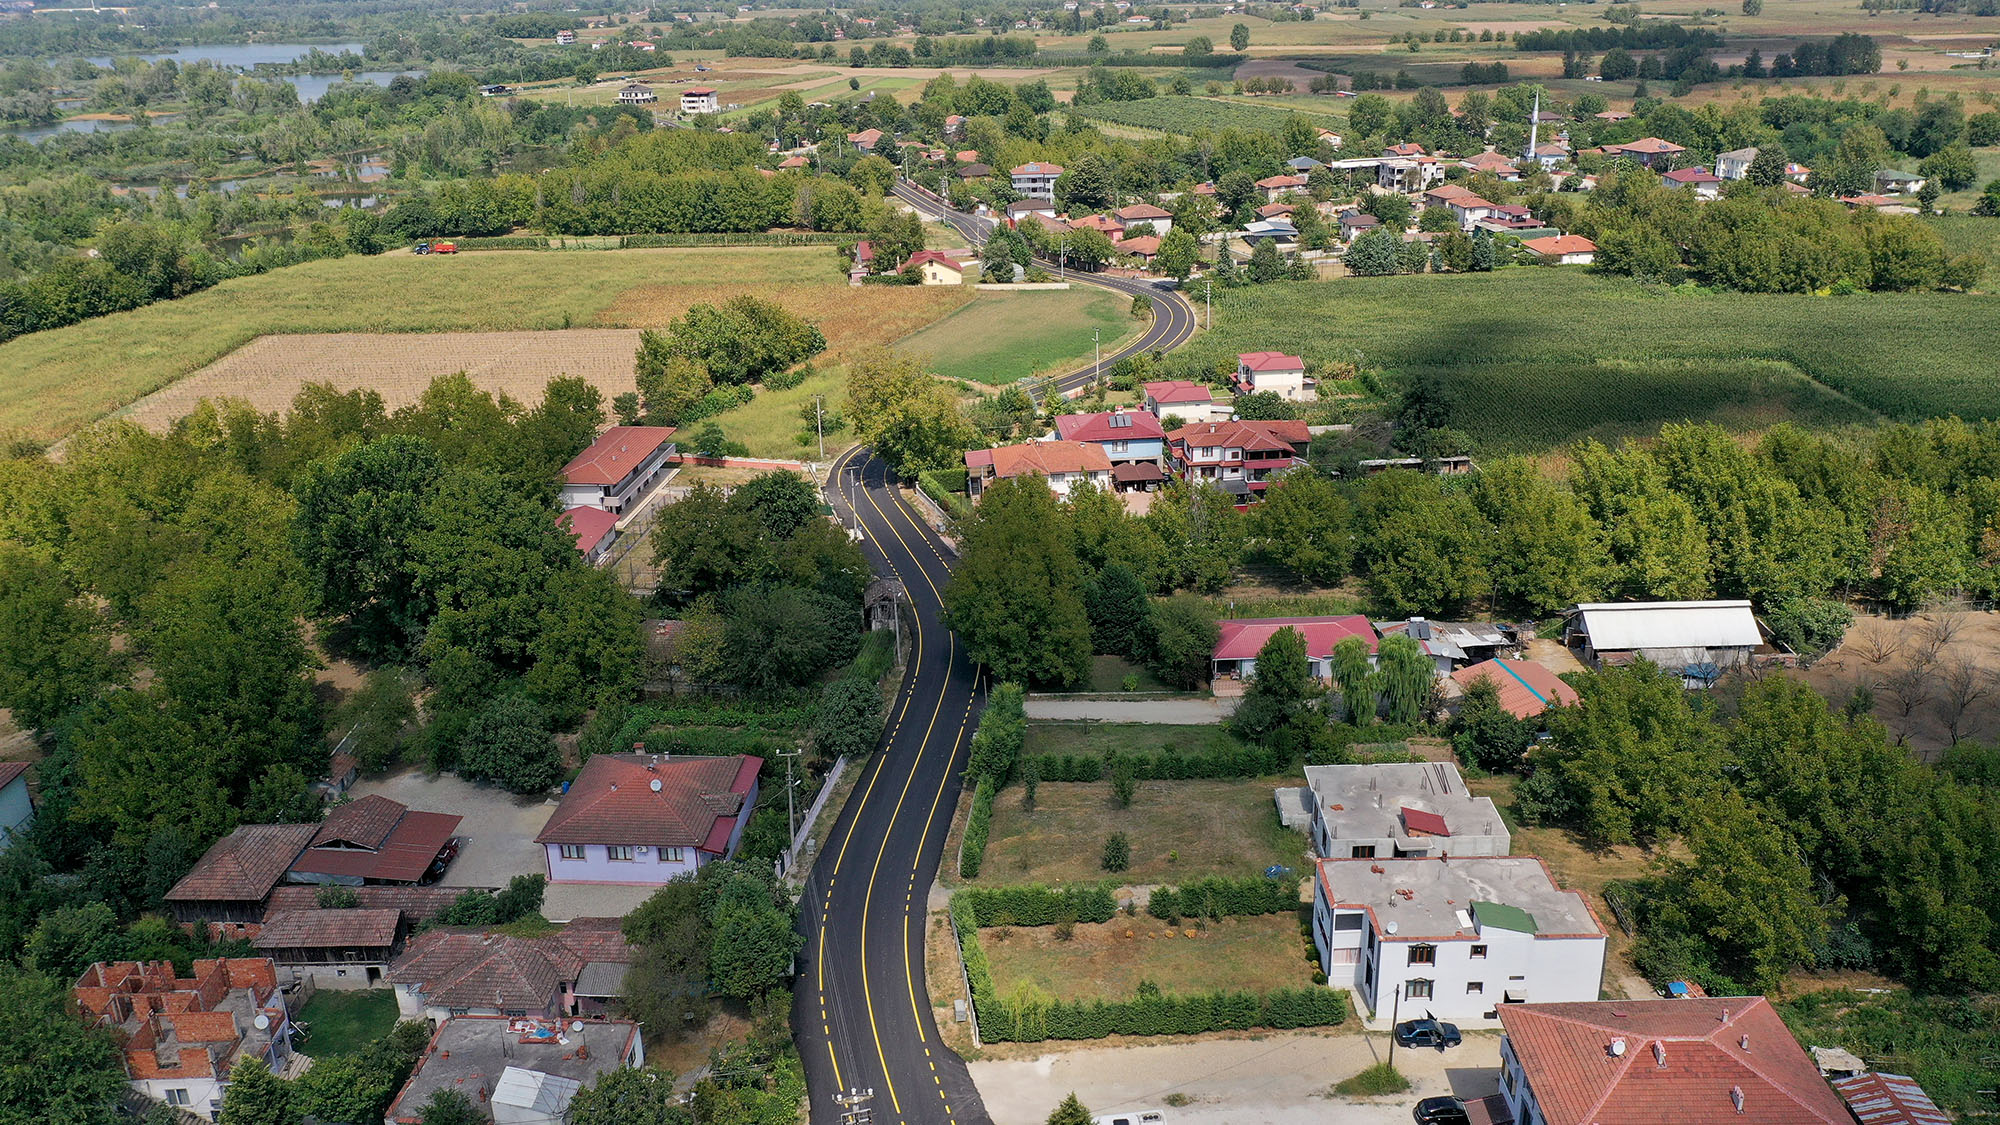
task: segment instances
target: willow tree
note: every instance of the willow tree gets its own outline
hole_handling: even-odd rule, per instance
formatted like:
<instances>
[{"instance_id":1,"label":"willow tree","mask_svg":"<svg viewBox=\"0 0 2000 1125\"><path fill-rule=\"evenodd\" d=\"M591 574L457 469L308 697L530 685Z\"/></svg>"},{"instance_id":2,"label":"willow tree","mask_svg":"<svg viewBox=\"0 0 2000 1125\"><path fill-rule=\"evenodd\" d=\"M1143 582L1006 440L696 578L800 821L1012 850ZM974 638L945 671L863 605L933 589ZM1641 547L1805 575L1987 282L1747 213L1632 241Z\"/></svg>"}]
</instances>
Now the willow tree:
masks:
<instances>
[{"instance_id":1,"label":"willow tree","mask_svg":"<svg viewBox=\"0 0 2000 1125\"><path fill-rule=\"evenodd\" d=\"M1347 637L1334 647L1332 675L1339 691L1348 721L1358 726L1365 726L1374 720L1377 706L1371 675L1372 671L1365 644L1357 637Z\"/></svg>"},{"instance_id":2,"label":"willow tree","mask_svg":"<svg viewBox=\"0 0 2000 1125\"><path fill-rule=\"evenodd\" d=\"M1435 689L1434 666L1417 641L1405 635L1392 635L1382 639L1378 648L1377 666L1372 679L1387 707L1388 720L1393 723L1408 724L1416 722L1430 702Z\"/></svg>"}]
</instances>

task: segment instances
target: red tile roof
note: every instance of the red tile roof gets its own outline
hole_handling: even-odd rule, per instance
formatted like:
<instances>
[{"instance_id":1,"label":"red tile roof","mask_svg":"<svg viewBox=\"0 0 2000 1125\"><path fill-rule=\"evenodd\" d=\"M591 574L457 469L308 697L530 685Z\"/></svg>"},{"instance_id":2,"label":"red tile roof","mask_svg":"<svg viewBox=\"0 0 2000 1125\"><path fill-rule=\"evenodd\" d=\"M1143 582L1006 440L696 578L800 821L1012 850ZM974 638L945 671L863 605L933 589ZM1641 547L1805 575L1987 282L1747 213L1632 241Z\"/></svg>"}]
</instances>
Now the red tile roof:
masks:
<instances>
[{"instance_id":1,"label":"red tile roof","mask_svg":"<svg viewBox=\"0 0 2000 1125\"><path fill-rule=\"evenodd\" d=\"M795 155L787 158L778 165L779 169L794 169L808 167L809 161L802 155Z\"/></svg>"},{"instance_id":2,"label":"red tile roof","mask_svg":"<svg viewBox=\"0 0 2000 1125\"><path fill-rule=\"evenodd\" d=\"M1241 366L1251 371L1303 371L1305 364L1301 357L1280 352L1268 351L1241 353L1237 357Z\"/></svg>"},{"instance_id":3,"label":"red tile roof","mask_svg":"<svg viewBox=\"0 0 2000 1125\"><path fill-rule=\"evenodd\" d=\"M1582 236L1566 234L1558 236L1527 240L1521 245L1532 252L1547 256L1558 256L1581 253L1594 253L1597 248L1592 241Z\"/></svg>"},{"instance_id":4,"label":"red tile roof","mask_svg":"<svg viewBox=\"0 0 2000 1125\"><path fill-rule=\"evenodd\" d=\"M429 1004L447 1008L478 1008L544 1010L551 1006L564 979L573 982L582 965L581 959L560 946L547 950L537 941L494 934L442 929L419 934L389 968L390 981L415 987Z\"/></svg>"},{"instance_id":5,"label":"red tile roof","mask_svg":"<svg viewBox=\"0 0 2000 1125\"><path fill-rule=\"evenodd\" d=\"M24 775L29 766L28 762L14 761L0 762L0 789L5 787Z\"/></svg>"},{"instance_id":6,"label":"red tile roof","mask_svg":"<svg viewBox=\"0 0 2000 1125\"><path fill-rule=\"evenodd\" d=\"M438 914L454 900L460 892L450 888L401 885L347 887L355 895L361 909L390 909L399 911L413 923L426 920ZM266 908L266 918L273 918L282 913L317 910L318 887L301 885L278 886L271 892Z\"/></svg>"},{"instance_id":7,"label":"red tile roof","mask_svg":"<svg viewBox=\"0 0 2000 1125\"><path fill-rule=\"evenodd\" d=\"M337 809L319 826L311 844L292 863L291 870L305 874L352 877L383 882L414 882L421 878L464 818L454 814L416 811L380 795L371 795Z\"/></svg>"},{"instance_id":8,"label":"red tile roof","mask_svg":"<svg viewBox=\"0 0 2000 1125\"><path fill-rule=\"evenodd\" d=\"M1283 628L1293 628L1304 636L1309 657L1319 659L1330 657L1337 643L1349 637L1361 638L1370 653L1376 650L1378 637L1368 617L1356 615L1225 620L1218 622L1219 638L1212 655L1214 660L1233 660L1254 659L1271 636Z\"/></svg>"},{"instance_id":9,"label":"red tile roof","mask_svg":"<svg viewBox=\"0 0 2000 1125\"><path fill-rule=\"evenodd\" d=\"M1702 1125L1715 1121L1746 1120L1765 1125L1851 1125L1853 1119L1763 996L1513 1005L1500 1005L1500 1021L1547 1125Z\"/></svg>"},{"instance_id":10,"label":"red tile roof","mask_svg":"<svg viewBox=\"0 0 2000 1125\"><path fill-rule=\"evenodd\" d=\"M1307 177L1287 174L1268 177L1256 181L1256 186L1267 190L1303 187L1307 185Z\"/></svg>"},{"instance_id":11,"label":"red tile roof","mask_svg":"<svg viewBox=\"0 0 2000 1125\"><path fill-rule=\"evenodd\" d=\"M905 267L918 266L928 262L936 262L956 272L963 273L964 267L958 260L939 250L921 250L911 255L904 263Z\"/></svg>"},{"instance_id":12,"label":"red tile roof","mask_svg":"<svg viewBox=\"0 0 2000 1125\"><path fill-rule=\"evenodd\" d=\"M1122 229L1116 221L1101 215L1088 215L1068 221L1072 229L1087 229L1096 230L1102 233L1113 233L1118 232Z\"/></svg>"},{"instance_id":13,"label":"red tile roof","mask_svg":"<svg viewBox=\"0 0 2000 1125\"><path fill-rule=\"evenodd\" d=\"M1113 479L1121 483L1142 483L1166 480L1165 474L1156 462L1148 461L1129 461L1114 465L1112 469Z\"/></svg>"},{"instance_id":14,"label":"red tile roof","mask_svg":"<svg viewBox=\"0 0 2000 1125\"><path fill-rule=\"evenodd\" d=\"M575 538L577 550L585 554L596 546L615 525L620 517L616 514L603 509L589 506L578 506L566 510L558 517L560 525Z\"/></svg>"},{"instance_id":15,"label":"red tile roof","mask_svg":"<svg viewBox=\"0 0 2000 1125\"><path fill-rule=\"evenodd\" d=\"M1704 169L1698 168L1690 168L1671 171L1663 174L1661 179L1676 183L1685 184L1696 184L1717 183L1721 182L1720 178Z\"/></svg>"},{"instance_id":16,"label":"red tile roof","mask_svg":"<svg viewBox=\"0 0 2000 1125\"><path fill-rule=\"evenodd\" d=\"M860 147L872 147L880 141L884 135L880 129L871 128L860 132L847 135L846 139Z\"/></svg>"},{"instance_id":17,"label":"red tile roof","mask_svg":"<svg viewBox=\"0 0 2000 1125\"><path fill-rule=\"evenodd\" d=\"M1142 389L1147 397L1160 404L1209 403L1213 401L1212 391L1205 385L1183 380L1145 382Z\"/></svg>"},{"instance_id":18,"label":"red tile roof","mask_svg":"<svg viewBox=\"0 0 2000 1125\"><path fill-rule=\"evenodd\" d=\"M1056 473L1108 471L1110 467L1108 456L1102 446L1088 442L1055 440L1024 443L981 451L970 451L966 456L969 469L991 464L997 478L1004 479L1034 473L1046 476ZM975 454L985 454L984 461L974 460Z\"/></svg>"},{"instance_id":19,"label":"red tile roof","mask_svg":"<svg viewBox=\"0 0 2000 1125\"><path fill-rule=\"evenodd\" d=\"M718 757L655 757L635 754L599 754L590 758L536 839L537 843L601 844L698 847L719 855L727 851L729 831L753 789L763 759L745 755Z\"/></svg>"},{"instance_id":20,"label":"red tile roof","mask_svg":"<svg viewBox=\"0 0 2000 1125\"><path fill-rule=\"evenodd\" d=\"M1168 441L1188 447L1197 446L1239 448L1250 451L1298 450L1310 443L1310 434L1304 422L1293 420L1239 421L1198 423L1182 427L1167 434Z\"/></svg>"},{"instance_id":21,"label":"red tile roof","mask_svg":"<svg viewBox=\"0 0 2000 1125\"><path fill-rule=\"evenodd\" d=\"M563 467L564 480L571 484L615 485L670 438L675 431L673 427L639 426L615 426Z\"/></svg>"},{"instance_id":22,"label":"red tile roof","mask_svg":"<svg viewBox=\"0 0 2000 1125\"><path fill-rule=\"evenodd\" d=\"M1492 683L1498 692L1500 705L1515 717L1525 719L1542 714L1549 706L1574 704L1578 698L1577 692L1544 666L1532 661L1508 661L1489 659L1452 672L1450 678L1464 688L1482 680Z\"/></svg>"},{"instance_id":23,"label":"red tile roof","mask_svg":"<svg viewBox=\"0 0 2000 1125\"><path fill-rule=\"evenodd\" d=\"M1407 142L1390 146L1384 150L1384 154L1390 156L1406 157L1426 155L1426 150L1421 144L1413 142Z\"/></svg>"},{"instance_id":24,"label":"red tile roof","mask_svg":"<svg viewBox=\"0 0 2000 1125\"><path fill-rule=\"evenodd\" d=\"M717 93L716 88L702 87L689 87L683 91L683 96L704 97L713 95Z\"/></svg>"},{"instance_id":25,"label":"red tile roof","mask_svg":"<svg viewBox=\"0 0 2000 1125\"><path fill-rule=\"evenodd\" d=\"M1161 240L1158 236L1142 236L1138 237L1120 239L1114 242L1114 249L1119 253L1150 257L1155 256L1158 252Z\"/></svg>"},{"instance_id":26,"label":"red tile roof","mask_svg":"<svg viewBox=\"0 0 2000 1125\"><path fill-rule=\"evenodd\" d=\"M1670 154L1686 151L1683 147L1653 136L1629 143L1604 146L1607 152L1613 152L1647 154Z\"/></svg>"},{"instance_id":27,"label":"red tile roof","mask_svg":"<svg viewBox=\"0 0 2000 1125\"><path fill-rule=\"evenodd\" d=\"M260 950L306 948L357 948L386 947L394 944L401 922L401 912L392 908L313 909L268 914L252 944Z\"/></svg>"},{"instance_id":28,"label":"red tile roof","mask_svg":"<svg viewBox=\"0 0 2000 1125\"><path fill-rule=\"evenodd\" d=\"M1064 170L1063 166L1050 163L1036 162L1030 162L1011 169L1011 174L1018 176L1024 175L1031 176L1059 176L1063 174Z\"/></svg>"},{"instance_id":29,"label":"red tile roof","mask_svg":"<svg viewBox=\"0 0 2000 1125\"><path fill-rule=\"evenodd\" d=\"M1058 416L1056 420L1057 432L1064 441L1082 442L1164 439L1164 432L1157 417L1147 411L1131 410ZM1120 423L1114 424L1114 419L1123 419Z\"/></svg>"},{"instance_id":30,"label":"red tile roof","mask_svg":"<svg viewBox=\"0 0 2000 1125\"><path fill-rule=\"evenodd\" d=\"M1271 218L1282 215L1289 216L1296 213L1297 209L1296 204L1274 202L1257 208L1255 213L1262 218Z\"/></svg>"},{"instance_id":31,"label":"red tile roof","mask_svg":"<svg viewBox=\"0 0 2000 1125\"><path fill-rule=\"evenodd\" d=\"M1447 822L1440 813L1404 806L1399 809L1405 829L1413 834L1418 834L1447 837L1451 835Z\"/></svg>"},{"instance_id":32,"label":"red tile roof","mask_svg":"<svg viewBox=\"0 0 2000 1125\"><path fill-rule=\"evenodd\" d=\"M261 901L267 896L320 828L312 824L244 825L213 845L192 870L168 891L164 898L170 902L228 901L233 902Z\"/></svg>"},{"instance_id":33,"label":"red tile roof","mask_svg":"<svg viewBox=\"0 0 2000 1125\"><path fill-rule=\"evenodd\" d=\"M1114 213L1119 220L1132 223L1145 222L1161 219L1171 219L1171 212L1150 204L1139 203L1119 208Z\"/></svg>"}]
</instances>

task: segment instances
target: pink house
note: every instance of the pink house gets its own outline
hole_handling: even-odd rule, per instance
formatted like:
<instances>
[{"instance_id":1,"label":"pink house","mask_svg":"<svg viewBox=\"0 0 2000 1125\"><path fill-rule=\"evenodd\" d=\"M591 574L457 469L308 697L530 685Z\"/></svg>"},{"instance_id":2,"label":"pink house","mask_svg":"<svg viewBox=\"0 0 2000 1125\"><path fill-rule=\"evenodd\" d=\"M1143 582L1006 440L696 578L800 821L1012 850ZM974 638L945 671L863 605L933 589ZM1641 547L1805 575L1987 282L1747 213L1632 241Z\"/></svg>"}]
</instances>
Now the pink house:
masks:
<instances>
[{"instance_id":1,"label":"pink house","mask_svg":"<svg viewBox=\"0 0 2000 1125\"><path fill-rule=\"evenodd\" d=\"M1367 616L1358 615L1233 619L1218 622L1219 638L1212 655L1215 679L1253 677L1258 654L1273 635L1286 627L1299 632L1305 639L1310 671L1315 678L1326 681L1331 679L1333 649L1343 640L1353 636L1363 642L1372 663L1380 638Z\"/></svg>"},{"instance_id":2,"label":"pink house","mask_svg":"<svg viewBox=\"0 0 2000 1125\"><path fill-rule=\"evenodd\" d=\"M732 857L755 807L762 759L753 756L687 757L625 753L590 757L535 841L544 847L548 881L642 885L661 884L714 860Z\"/></svg>"}]
</instances>

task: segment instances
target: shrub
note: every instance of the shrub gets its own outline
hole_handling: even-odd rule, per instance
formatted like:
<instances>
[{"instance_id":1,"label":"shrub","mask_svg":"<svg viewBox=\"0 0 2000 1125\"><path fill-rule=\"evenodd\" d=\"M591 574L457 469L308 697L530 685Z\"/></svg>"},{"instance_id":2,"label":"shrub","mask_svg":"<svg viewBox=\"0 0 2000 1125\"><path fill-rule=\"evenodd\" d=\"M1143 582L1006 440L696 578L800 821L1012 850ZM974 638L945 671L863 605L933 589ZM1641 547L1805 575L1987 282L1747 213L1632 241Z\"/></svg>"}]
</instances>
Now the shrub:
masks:
<instances>
[{"instance_id":1,"label":"shrub","mask_svg":"<svg viewBox=\"0 0 2000 1125\"><path fill-rule=\"evenodd\" d=\"M1130 759L1122 757L1110 760L1110 770L1113 799L1119 808L1129 808L1136 793L1136 770Z\"/></svg>"},{"instance_id":2,"label":"shrub","mask_svg":"<svg viewBox=\"0 0 2000 1125\"><path fill-rule=\"evenodd\" d=\"M1130 866L1131 851L1128 837L1122 832L1112 834L1106 841L1100 857L1100 865L1105 871L1117 873L1125 870Z\"/></svg>"},{"instance_id":3,"label":"shrub","mask_svg":"<svg viewBox=\"0 0 2000 1125\"><path fill-rule=\"evenodd\" d=\"M1299 905L1296 886L1289 881L1252 876L1239 878L1209 877L1184 884L1177 888L1161 887L1152 892L1147 912L1155 918L1168 919L1184 917L1217 919L1225 917L1262 915L1295 911Z\"/></svg>"},{"instance_id":4,"label":"shrub","mask_svg":"<svg viewBox=\"0 0 2000 1125\"><path fill-rule=\"evenodd\" d=\"M960 877L966 879L976 878L981 870L989 836L991 811L996 788L992 779L982 777L978 782L960 849Z\"/></svg>"},{"instance_id":5,"label":"shrub","mask_svg":"<svg viewBox=\"0 0 2000 1125\"><path fill-rule=\"evenodd\" d=\"M1408 1091L1410 1087L1408 1080L1389 1064L1385 1062L1376 1064L1335 1084L1334 1092L1347 1096L1359 1097L1398 1094Z\"/></svg>"}]
</instances>

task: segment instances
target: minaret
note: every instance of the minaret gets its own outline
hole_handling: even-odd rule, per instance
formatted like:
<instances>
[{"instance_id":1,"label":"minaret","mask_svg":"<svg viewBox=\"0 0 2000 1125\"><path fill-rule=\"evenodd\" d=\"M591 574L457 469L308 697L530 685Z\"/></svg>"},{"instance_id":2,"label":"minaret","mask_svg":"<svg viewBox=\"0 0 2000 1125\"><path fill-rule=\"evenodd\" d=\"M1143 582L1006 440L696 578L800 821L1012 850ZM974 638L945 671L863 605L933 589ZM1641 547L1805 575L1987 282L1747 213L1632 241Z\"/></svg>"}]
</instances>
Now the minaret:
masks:
<instances>
[{"instance_id":1,"label":"minaret","mask_svg":"<svg viewBox=\"0 0 2000 1125\"><path fill-rule=\"evenodd\" d=\"M1534 159L1538 145L1539 103L1539 90L1535 94L1534 108L1531 114L1531 128L1528 149L1526 155L1529 160Z\"/></svg>"}]
</instances>

